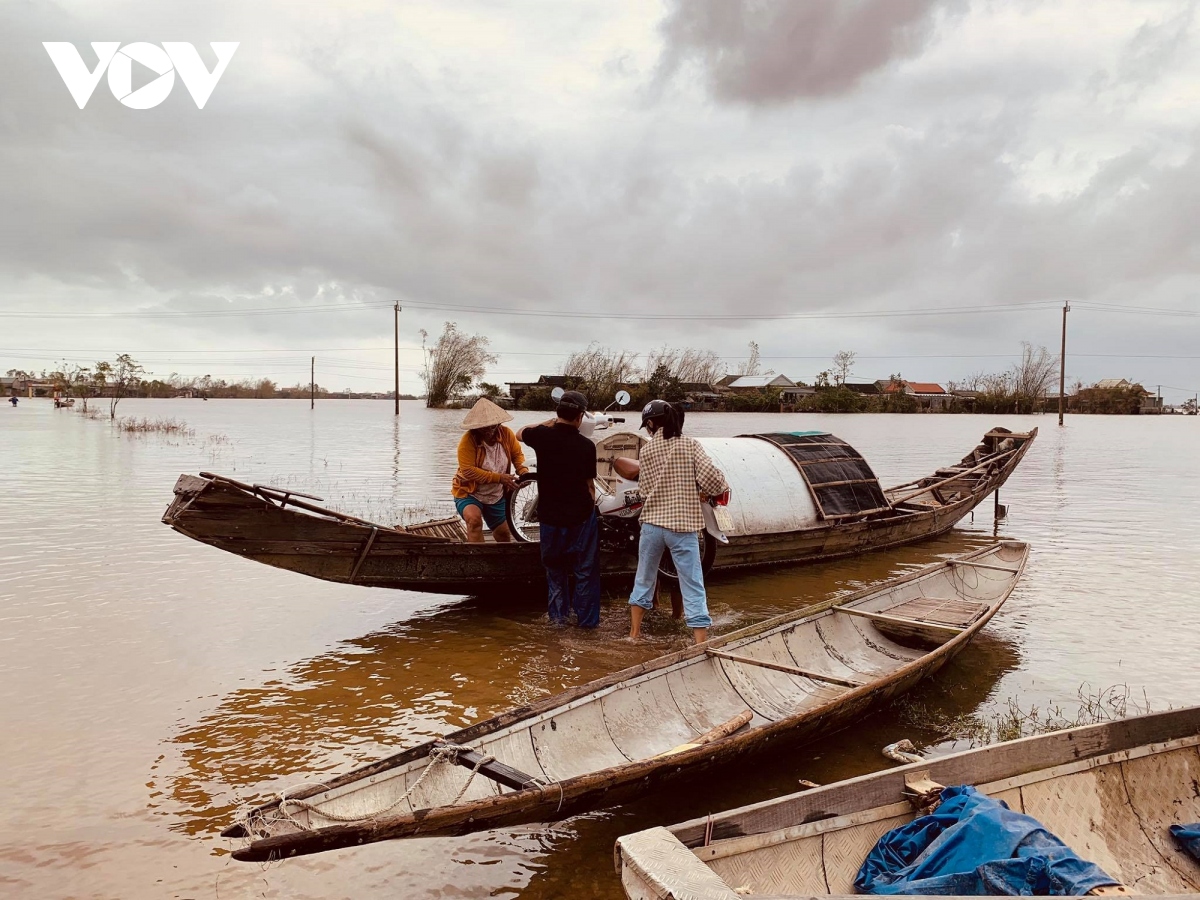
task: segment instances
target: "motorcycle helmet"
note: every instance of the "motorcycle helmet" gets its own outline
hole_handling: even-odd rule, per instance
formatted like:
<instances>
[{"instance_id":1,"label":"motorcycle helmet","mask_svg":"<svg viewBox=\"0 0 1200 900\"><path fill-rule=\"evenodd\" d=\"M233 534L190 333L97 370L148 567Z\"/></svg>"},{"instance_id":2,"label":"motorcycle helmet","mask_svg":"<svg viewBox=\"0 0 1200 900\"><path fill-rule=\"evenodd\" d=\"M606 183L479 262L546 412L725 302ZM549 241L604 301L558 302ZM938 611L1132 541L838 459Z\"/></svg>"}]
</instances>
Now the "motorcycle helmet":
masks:
<instances>
[{"instance_id":1,"label":"motorcycle helmet","mask_svg":"<svg viewBox=\"0 0 1200 900\"><path fill-rule=\"evenodd\" d=\"M667 415L671 408L669 402L659 399L654 399L647 404L643 409L641 417L641 428L645 428L649 420L662 417Z\"/></svg>"}]
</instances>

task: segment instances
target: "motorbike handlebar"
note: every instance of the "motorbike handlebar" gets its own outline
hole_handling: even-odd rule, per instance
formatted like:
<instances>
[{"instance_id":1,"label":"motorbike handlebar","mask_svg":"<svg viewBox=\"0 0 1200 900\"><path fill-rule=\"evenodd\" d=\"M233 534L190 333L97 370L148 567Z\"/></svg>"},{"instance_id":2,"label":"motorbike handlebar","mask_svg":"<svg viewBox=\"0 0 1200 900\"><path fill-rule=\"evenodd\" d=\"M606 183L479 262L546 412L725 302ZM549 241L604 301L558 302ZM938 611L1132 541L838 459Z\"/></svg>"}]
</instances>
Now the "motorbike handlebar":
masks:
<instances>
[{"instance_id":1,"label":"motorbike handlebar","mask_svg":"<svg viewBox=\"0 0 1200 900\"><path fill-rule=\"evenodd\" d=\"M626 419L623 417L610 417L610 420L614 423L625 423Z\"/></svg>"}]
</instances>

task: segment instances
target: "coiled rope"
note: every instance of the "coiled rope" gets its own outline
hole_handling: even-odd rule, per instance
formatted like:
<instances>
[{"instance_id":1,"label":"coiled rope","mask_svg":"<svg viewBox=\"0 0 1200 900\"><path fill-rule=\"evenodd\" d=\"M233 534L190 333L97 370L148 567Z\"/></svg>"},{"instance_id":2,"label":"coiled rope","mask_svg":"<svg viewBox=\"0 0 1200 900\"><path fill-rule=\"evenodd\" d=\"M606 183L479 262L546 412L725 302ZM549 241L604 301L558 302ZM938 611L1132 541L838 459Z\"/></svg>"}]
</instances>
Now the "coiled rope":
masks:
<instances>
[{"instance_id":1,"label":"coiled rope","mask_svg":"<svg viewBox=\"0 0 1200 900\"><path fill-rule=\"evenodd\" d=\"M302 831L311 831L314 827L295 818L294 813L307 812L329 821L347 824L378 819L410 799L429 774L438 766L446 764L455 765L460 752L471 748L449 743L441 743L432 747L427 757L428 761L421 773L402 795L386 807L365 815L343 815L325 810L307 800L288 796L289 789L285 789L276 796L278 815ZM269 819L261 812L253 808L238 811L235 819L248 834L265 833ZM481 755L467 779L450 805L457 805L470 787L479 771L486 764L495 760L493 756ZM304 785L304 789L315 785ZM316 787L326 787L322 783Z\"/></svg>"}]
</instances>

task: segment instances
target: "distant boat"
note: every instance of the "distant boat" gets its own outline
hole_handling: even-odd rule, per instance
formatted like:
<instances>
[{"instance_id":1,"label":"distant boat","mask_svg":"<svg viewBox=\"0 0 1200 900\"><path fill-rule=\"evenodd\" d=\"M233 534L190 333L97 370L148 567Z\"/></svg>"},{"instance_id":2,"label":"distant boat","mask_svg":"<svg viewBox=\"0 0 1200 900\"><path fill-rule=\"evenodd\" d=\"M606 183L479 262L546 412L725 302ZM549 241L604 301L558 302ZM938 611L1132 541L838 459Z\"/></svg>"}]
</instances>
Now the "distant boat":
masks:
<instances>
[{"instance_id":1,"label":"distant boat","mask_svg":"<svg viewBox=\"0 0 1200 900\"><path fill-rule=\"evenodd\" d=\"M396 838L452 835L535 822L552 821L641 797L667 780L746 760L752 753L781 744L815 740L864 715L871 706L908 690L959 653L1002 606L1026 567L1028 544L1002 542L850 595L790 613L628 669L456 731L338 777L327 777L251 809L221 835L252 840L232 853L238 860L267 861Z\"/></svg>"},{"instance_id":2,"label":"distant boat","mask_svg":"<svg viewBox=\"0 0 1200 900\"><path fill-rule=\"evenodd\" d=\"M1200 865L1174 844L1168 826L1200 822L1200 707L1191 707L1050 733L898 767L665 828L652 828L617 840L617 869L628 898L670 900L736 900L742 896L802 897L855 894L854 879L867 854L884 833L915 818L907 797L941 786L972 785L1016 811L1032 816L1079 854L1128 887L1123 893L1151 896L1200 893Z\"/></svg>"},{"instance_id":3,"label":"distant boat","mask_svg":"<svg viewBox=\"0 0 1200 900\"><path fill-rule=\"evenodd\" d=\"M704 540L705 568L719 571L784 564L813 563L909 544L945 533L1005 482L1031 447L1038 430L1018 434L996 427L962 461L923 478L884 490L865 460L846 442L825 432L780 433L699 439L734 489L728 506L719 511L728 544ZM318 506L320 498L283 488L244 483L219 474L180 475L162 521L185 536L256 561L330 581L438 593L469 593L545 583L537 543L468 543L462 521L455 517L402 527L372 522ZM601 569L606 580L631 579L637 565L636 519L611 524L605 519L601 531ZM618 431L597 442L601 485L613 480L612 460L619 456L636 458L643 436Z\"/></svg>"},{"instance_id":4,"label":"distant boat","mask_svg":"<svg viewBox=\"0 0 1200 900\"><path fill-rule=\"evenodd\" d=\"M54 404L55 408L70 408L74 406L75 402L75 398L54 398Z\"/></svg>"}]
</instances>

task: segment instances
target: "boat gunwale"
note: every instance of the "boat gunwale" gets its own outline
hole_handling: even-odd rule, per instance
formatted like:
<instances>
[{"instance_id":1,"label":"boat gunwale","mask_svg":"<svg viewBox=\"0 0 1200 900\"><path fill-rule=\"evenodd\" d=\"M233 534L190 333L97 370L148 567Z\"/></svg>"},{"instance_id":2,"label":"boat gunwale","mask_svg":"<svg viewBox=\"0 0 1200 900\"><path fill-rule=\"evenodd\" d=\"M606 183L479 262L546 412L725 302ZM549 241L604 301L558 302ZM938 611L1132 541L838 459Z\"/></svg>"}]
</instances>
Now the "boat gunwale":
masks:
<instances>
[{"instance_id":1,"label":"boat gunwale","mask_svg":"<svg viewBox=\"0 0 1200 900\"><path fill-rule=\"evenodd\" d=\"M893 810L897 816L913 813L909 801L889 802L901 794L907 776L946 778L946 768L971 772L969 760L992 761L983 778L946 779L948 784L969 784L993 794L1098 768L1189 748L1200 750L1200 704L1054 731L962 751L916 763L882 769L805 791L789 794L674 825L654 827L620 836L614 844L614 866L628 896L633 896L626 885L627 872L634 876L634 887L665 899L681 897L677 889L703 877L703 889L685 894L695 900L736 900L737 895L708 864L712 860L736 856L748 849L721 852L725 844L765 841L772 846L890 817L886 813ZM747 815L760 817L786 804L792 805L783 813L795 823L772 829L743 828ZM717 834L733 825L739 831L705 846L706 834ZM1198 894L1136 894L1132 896L1194 897ZM774 896L812 900L814 895L785 893ZM659 864L664 852L674 858L677 867ZM822 808L841 810L837 813L822 812L820 801L823 794L830 801ZM816 896L849 900L850 895L830 893ZM795 836L781 836L784 831L795 831ZM1035 757L1043 762L1028 765Z\"/></svg>"},{"instance_id":2,"label":"boat gunwale","mask_svg":"<svg viewBox=\"0 0 1200 900\"><path fill-rule=\"evenodd\" d=\"M888 804L864 808L830 818L789 826L771 831L754 833L718 840L708 845L696 847L685 846L703 862L732 857L765 846L775 846L872 822L913 813L913 806L907 799ZM973 785L979 791L990 796L1117 763L1127 762L1181 749L1200 747L1200 733L1163 742L1154 742L1120 750L1084 757L1080 759ZM904 770L918 774L931 763L946 757L905 765ZM881 770L887 773L896 772L898 768Z\"/></svg>"},{"instance_id":3,"label":"boat gunwale","mask_svg":"<svg viewBox=\"0 0 1200 900\"><path fill-rule=\"evenodd\" d=\"M432 547L461 546L467 542L443 536L417 534L407 531L407 527L419 527L429 522L415 523L411 526L387 526L302 501L288 500L289 505L281 505L260 491L260 487L283 493L285 489L251 485L226 476L209 472L202 472L193 477L209 482L172 516L173 500L162 518L164 524L201 543L211 542L186 530L177 523L186 513L189 506L213 485L219 485L246 501L246 508L265 508L299 518L326 522L366 533L374 526L391 538L400 537L410 551L425 542ZM927 518L956 511L960 507L989 493L1008 477L1022 459L1039 432L1037 427L1028 432L1012 432L1011 437L1022 441L1019 446L1003 453L1011 453L997 471L978 479L977 485L955 501L931 508L906 509L899 505L852 520L822 520L808 527L773 533L769 537L800 537L821 532L896 521L911 521L914 517ZM486 547L497 553L509 553L524 545L520 542L505 544L486 542L472 548L472 552L487 552ZM763 535L732 535L728 538L733 546L758 544ZM714 572L761 566L761 562L716 565ZM885 496L916 482L906 483L882 489ZM933 531L922 537L934 537L942 531ZM871 550L884 549L894 544L883 544ZM947 530L957 523L957 519L947 526ZM896 543L910 543L910 538ZM856 549L846 555L862 552ZM991 456L1003 455L1000 450ZM921 481L934 475L915 479Z\"/></svg>"},{"instance_id":4,"label":"boat gunwale","mask_svg":"<svg viewBox=\"0 0 1200 900\"><path fill-rule=\"evenodd\" d=\"M891 789L890 796L899 796L907 775L929 773L933 775L971 759L1012 755L1011 773L981 781L962 781L957 783L996 785L1022 786L1018 779L1048 768L1086 762L1102 756L1143 748L1160 747L1200 735L1200 704L1054 731L964 750L919 762L879 770L812 789L788 794L668 826L667 830L690 849L696 847L711 826L715 836L724 824L739 830L728 837L761 835L777 829L756 830L740 820L794 806L786 815L805 816L822 814L821 801L831 801L823 810L828 818L871 809L878 795L861 789L875 787L882 791ZM1069 745L1070 753L1061 762L1027 767L1020 760L1038 755L1037 750L1054 747L1060 744ZM1158 740L1148 740L1146 734L1157 735L1159 725L1169 730ZM833 813L830 806L841 810Z\"/></svg>"},{"instance_id":5,"label":"boat gunwale","mask_svg":"<svg viewBox=\"0 0 1200 900\"><path fill-rule=\"evenodd\" d=\"M1014 572L999 581L1007 583L1002 594L991 602L988 612L943 644L858 687L845 690L816 707L671 755L668 763L661 758L635 760L529 788L490 796L459 805L445 805L368 820L371 827L383 829L409 821L419 823L412 833L422 833L421 825L439 811L445 819L470 821L483 812L496 819L521 808L555 800L561 808L564 799L577 797L611 778L614 784L627 784L666 766L680 770L733 748L766 742L796 727L799 722L818 719L915 676L918 680L953 657L985 626L1012 594L1027 565L1029 545L1023 541L1001 540L955 559L969 560L995 553L1004 548L1019 548L1022 557ZM642 663L443 736L440 740L465 743L515 725L528 723L530 728L546 714L554 715L603 696L633 680L639 681L707 655L707 649L764 637L836 611L837 607L945 573L952 568L951 560L944 560L839 598L834 598L760 622L711 641ZM330 780L288 793L290 799L304 799L377 776L427 756L436 742L428 741ZM363 821L322 827L260 839L234 854L239 859L267 859L275 847L295 842L295 835L347 835L364 830ZM238 823L221 832L226 837L248 836ZM254 808L253 813L266 813L279 806L278 798ZM442 833L454 824L449 821L436 830L424 830L426 834Z\"/></svg>"}]
</instances>

